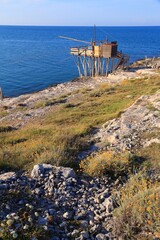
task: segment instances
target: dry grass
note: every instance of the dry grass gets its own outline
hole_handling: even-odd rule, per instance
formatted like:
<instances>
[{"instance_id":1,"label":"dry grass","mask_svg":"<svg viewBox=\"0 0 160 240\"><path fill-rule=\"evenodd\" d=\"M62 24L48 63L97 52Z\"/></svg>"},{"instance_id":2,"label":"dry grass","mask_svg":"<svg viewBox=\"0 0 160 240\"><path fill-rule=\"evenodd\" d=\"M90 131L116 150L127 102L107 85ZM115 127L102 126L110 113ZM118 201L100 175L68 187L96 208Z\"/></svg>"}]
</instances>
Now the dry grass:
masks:
<instances>
[{"instance_id":1,"label":"dry grass","mask_svg":"<svg viewBox=\"0 0 160 240\"><path fill-rule=\"evenodd\" d=\"M0 118L4 117L8 114L7 111L4 110L0 112Z\"/></svg>"},{"instance_id":2,"label":"dry grass","mask_svg":"<svg viewBox=\"0 0 160 240\"><path fill-rule=\"evenodd\" d=\"M103 84L95 90L87 89L79 91L76 99L76 92L74 95L74 101L65 103L66 99L61 102L58 98L53 101L49 102L41 100L42 101L36 103L36 108L50 106L50 110L47 116L42 119L38 118L28 125L21 129L14 131L0 132L0 168L4 168L8 167L13 168L27 168L38 162L49 162L54 164L73 165L78 152L88 147L88 140L93 128L97 127L109 120L119 116L123 110L130 106L135 100L143 94L151 94L158 90L160 86L159 77L146 80L142 79L128 81L124 84L122 84L113 88ZM132 96L132 98L127 98L128 94ZM1 129L4 125L0 125Z\"/></svg>"},{"instance_id":3,"label":"dry grass","mask_svg":"<svg viewBox=\"0 0 160 240\"><path fill-rule=\"evenodd\" d=\"M122 175L129 171L131 162L131 157L128 152L126 152L119 154L115 153L111 151L105 151L107 152L98 153L93 156L89 157L86 159L81 161L80 166L81 171L84 172L89 175L93 176L97 176L102 175L108 173L112 176Z\"/></svg>"},{"instance_id":4,"label":"dry grass","mask_svg":"<svg viewBox=\"0 0 160 240\"><path fill-rule=\"evenodd\" d=\"M143 163L143 167L147 169L156 169L157 171L160 170L160 144L158 143L152 143L149 147L143 148L138 152L138 155L139 157L144 159L145 161Z\"/></svg>"},{"instance_id":5,"label":"dry grass","mask_svg":"<svg viewBox=\"0 0 160 240\"><path fill-rule=\"evenodd\" d=\"M114 232L116 236L122 236L123 239L144 239L144 236L151 234L153 240L160 232L160 226L159 222L160 218L160 190L158 182L154 182L150 181L147 175L141 172L131 177L129 181L121 190L120 206L114 211Z\"/></svg>"}]
</instances>

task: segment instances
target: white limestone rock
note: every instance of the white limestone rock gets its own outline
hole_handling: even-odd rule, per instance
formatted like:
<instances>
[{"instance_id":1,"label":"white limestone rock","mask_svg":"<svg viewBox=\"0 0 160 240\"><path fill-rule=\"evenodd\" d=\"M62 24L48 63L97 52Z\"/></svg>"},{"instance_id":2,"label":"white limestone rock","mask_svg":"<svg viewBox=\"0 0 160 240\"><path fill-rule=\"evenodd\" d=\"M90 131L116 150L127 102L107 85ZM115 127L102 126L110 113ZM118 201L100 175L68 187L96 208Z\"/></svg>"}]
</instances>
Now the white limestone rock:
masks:
<instances>
[{"instance_id":1,"label":"white limestone rock","mask_svg":"<svg viewBox=\"0 0 160 240\"><path fill-rule=\"evenodd\" d=\"M36 165L35 165L31 173L31 177L34 178L40 177L41 175L42 174L43 174L47 171L51 171L53 167L51 164L38 164Z\"/></svg>"}]
</instances>

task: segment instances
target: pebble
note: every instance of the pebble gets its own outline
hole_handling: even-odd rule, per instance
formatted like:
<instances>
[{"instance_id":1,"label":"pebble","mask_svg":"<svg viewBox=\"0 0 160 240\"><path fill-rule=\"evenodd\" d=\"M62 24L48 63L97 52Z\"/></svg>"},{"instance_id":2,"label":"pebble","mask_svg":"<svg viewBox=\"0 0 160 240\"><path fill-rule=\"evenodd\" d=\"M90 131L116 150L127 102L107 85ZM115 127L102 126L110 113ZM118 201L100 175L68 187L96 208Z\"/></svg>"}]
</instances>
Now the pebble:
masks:
<instances>
[{"instance_id":1,"label":"pebble","mask_svg":"<svg viewBox=\"0 0 160 240\"><path fill-rule=\"evenodd\" d=\"M72 213L70 212L65 212L63 215L64 218L69 220L70 219L72 218Z\"/></svg>"},{"instance_id":2,"label":"pebble","mask_svg":"<svg viewBox=\"0 0 160 240\"><path fill-rule=\"evenodd\" d=\"M107 239L105 235L101 233L97 234L95 239L98 240L106 240Z\"/></svg>"}]
</instances>

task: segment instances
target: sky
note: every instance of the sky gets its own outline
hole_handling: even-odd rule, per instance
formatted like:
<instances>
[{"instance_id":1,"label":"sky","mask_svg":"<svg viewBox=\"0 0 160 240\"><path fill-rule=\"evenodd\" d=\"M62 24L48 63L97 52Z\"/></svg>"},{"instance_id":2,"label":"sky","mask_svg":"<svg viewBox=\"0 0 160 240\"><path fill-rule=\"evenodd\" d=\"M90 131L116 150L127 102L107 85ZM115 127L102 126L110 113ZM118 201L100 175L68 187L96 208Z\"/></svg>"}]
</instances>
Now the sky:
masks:
<instances>
[{"instance_id":1,"label":"sky","mask_svg":"<svg viewBox=\"0 0 160 240\"><path fill-rule=\"evenodd\" d=\"M92 26L95 24L98 26L160 26L160 0L0 0L0 25L13 25L56 26Z\"/></svg>"}]
</instances>

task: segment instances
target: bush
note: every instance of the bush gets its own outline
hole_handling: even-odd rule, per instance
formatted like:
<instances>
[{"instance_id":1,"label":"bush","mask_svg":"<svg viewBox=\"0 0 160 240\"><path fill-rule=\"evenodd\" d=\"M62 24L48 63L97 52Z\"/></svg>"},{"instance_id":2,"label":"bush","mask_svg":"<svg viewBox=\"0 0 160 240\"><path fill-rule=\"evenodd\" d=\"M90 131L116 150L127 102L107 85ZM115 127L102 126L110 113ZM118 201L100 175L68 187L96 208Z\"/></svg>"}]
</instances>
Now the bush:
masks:
<instances>
[{"instance_id":1,"label":"bush","mask_svg":"<svg viewBox=\"0 0 160 240\"><path fill-rule=\"evenodd\" d=\"M80 166L81 171L85 172L86 174L94 176L101 175L107 173L111 174L113 176L118 176L123 174L127 174L127 172L131 170L132 161L132 157L131 156L128 152L121 153L115 153L112 151L105 151L105 152L94 154L96 155L91 156L86 159L81 161Z\"/></svg>"},{"instance_id":2,"label":"bush","mask_svg":"<svg viewBox=\"0 0 160 240\"><path fill-rule=\"evenodd\" d=\"M129 182L121 189L120 195L121 195L119 203L119 207L115 210L113 214L114 218L114 232L116 236L122 236L123 239L144 239L139 236L144 235L152 234L153 236L157 236L160 229L159 218L160 220L160 189L157 182L152 182L147 178L146 174L140 172L130 178Z\"/></svg>"}]
</instances>

